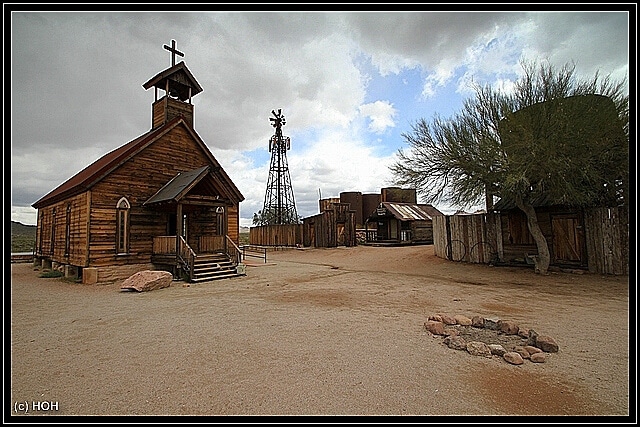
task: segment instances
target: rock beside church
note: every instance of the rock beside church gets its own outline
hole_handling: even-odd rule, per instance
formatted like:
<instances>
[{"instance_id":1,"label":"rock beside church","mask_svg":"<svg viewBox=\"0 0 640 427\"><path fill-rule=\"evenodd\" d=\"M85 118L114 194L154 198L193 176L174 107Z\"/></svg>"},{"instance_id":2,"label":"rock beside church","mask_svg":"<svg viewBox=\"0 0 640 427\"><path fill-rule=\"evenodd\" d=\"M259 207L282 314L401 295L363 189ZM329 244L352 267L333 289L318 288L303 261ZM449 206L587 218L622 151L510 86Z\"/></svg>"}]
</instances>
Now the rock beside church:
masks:
<instances>
[{"instance_id":1,"label":"rock beside church","mask_svg":"<svg viewBox=\"0 0 640 427\"><path fill-rule=\"evenodd\" d=\"M125 290L142 292L169 287L173 279L173 275L169 272L164 271L160 271L144 270L146 271L141 271L134 274L125 280L121 286L121 290Z\"/></svg>"}]
</instances>

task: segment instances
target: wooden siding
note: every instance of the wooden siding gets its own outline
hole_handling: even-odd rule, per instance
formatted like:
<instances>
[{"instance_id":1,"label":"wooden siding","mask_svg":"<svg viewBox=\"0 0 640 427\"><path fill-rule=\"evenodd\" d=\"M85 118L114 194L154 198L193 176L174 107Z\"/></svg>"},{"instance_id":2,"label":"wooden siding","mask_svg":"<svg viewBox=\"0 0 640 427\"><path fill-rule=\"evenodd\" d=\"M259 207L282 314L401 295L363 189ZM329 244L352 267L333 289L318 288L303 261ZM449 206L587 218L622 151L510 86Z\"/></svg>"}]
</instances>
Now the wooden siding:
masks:
<instances>
[{"instance_id":1,"label":"wooden siding","mask_svg":"<svg viewBox=\"0 0 640 427\"><path fill-rule=\"evenodd\" d=\"M219 236L224 237L223 230L218 230L218 215L222 216L222 214L216 214L215 209L204 207L199 207L188 213L187 214L187 242L195 251L209 251L200 248L200 242L203 237L210 236Z\"/></svg>"},{"instance_id":2,"label":"wooden siding","mask_svg":"<svg viewBox=\"0 0 640 427\"><path fill-rule=\"evenodd\" d=\"M381 188L381 201L384 202L410 203L417 204L417 194L415 189L406 189L395 187L390 187L386 188Z\"/></svg>"},{"instance_id":3,"label":"wooden siding","mask_svg":"<svg viewBox=\"0 0 640 427\"><path fill-rule=\"evenodd\" d=\"M422 243L433 244L433 225L432 221L413 221L410 223L411 231L411 241L415 243Z\"/></svg>"},{"instance_id":4,"label":"wooden siding","mask_svg":"<svg viewBox=\"0 0 640 427\"><path fill-rule=\"evenodd\" d=\"M139 271L150 270L154 270L155 268L153 264L149 263L129 263L131 264L115 265L110 265L97 267L97 280L98 284L104 284L123 281Z\"/></svg>"},{"instance_id":5,"label":"wooden siding","mask_svg":"<svg viewBox=\"0 0 640 427\"><path fill-rule=\"evenodd\" d=\"M335 203L331 209L328 208L321 213L304 219L302 231L303 233L303 239L301 243L305 246L320 247L353 246L357 245L356 234L356 229L355 212L351 210L349 203Z\"/></svg>"},{"instance_id":6,"label":"wooden siding","mask_svg":"<svg viewBox=\"0 0 640 427\"><path fill-rule=\"evenodd\" d=\"M338 198L328 198L326 199L320 199L319 202L319 208L320 212L323 212L327 210L332 210L334 205L334 204L338 204L342 201Z\"/></svg>"},{"instance_id":7,"label":"wooden siding","mask_svg":"<svg viewBox=\"0 0 640 427\"><path fill-rule=\"evenodd\" d=\"M294 247L297 245L302 244L302 224L285 224L283 225L272 225L253 227L250 228L249 237L249 241L251 245L267 246L290 246Z\"/></svg>"},{"instance_id":8,"label":"wooden siding","mask_svg":"<svg viewBox=\"0 0 640 427\"><path fill-rule=\"evenodd\" d=\"M36 231L36 244L35 254L59 263L80 266L86 266L87 261L85 252L88 239L88 224L87 193L83 193L63 201L46 207L39 210ZM71 208L69 214L69 232L68 253L65 253L67 248L67 205ZM54 237L51 233L53 227ZM55 219L53 214L55 209Z\"/></svg>"},{"instance_id":9,"label":"wooden siding","mask_svg":"<svg viewBox=\"0 0 640 427\"><path fill-rule=\"evenodd\" d=\"M239 219L240 215L239 210L239 206L235 205L227 208L227 214L228 212L227 221L227 234L233 242L237 245L239 245L240 229L240 223Z\"/></svg>"},{"instance_id":10,"label":"wooden siding","mask_svg":"<svg viewBox=\"0 0 640 427\"><path fill-rule=\"evenodd\" d=\"M200 237L197 248L198 248L198 253L211 253L219 251L225 248L226 238L223 234L222 236L204 236Z\"/></svg>"},{"instance_id":11,"label":"wooden siding","mask_svg":"<svg viewBox=\"0 0 640 427\"><path fill-rule=\"evenodd\" d=\"M448 220L449 216L443 215L434 217L432 221L434 243L434 252L437 257L442 258L447 258L447 249L449 238L447 230L448 228Z\"/></svg>"},{"instance_id":12,"label":"wooden siding","mask_svg":"<svg viewBox=\"0 0 640 427\"><path fill-rule=\"evenodd\" d=\"M153 254L171 255L176 255L177 237L175 236L155 236L153 239Z\"/></svg>"},{"instance_id":13,"label":"wooden siding","mask_svg":"<svg viewBox=\"0 0 640 427\"><path fill-rule=\"evenodd\" d=\"M193 127L193 105L165 96L154 103L152 107L152 112L153 118L151 127L156 128L171 120L181 114L189 124Z\"/></svg>"},{"instance_id":14,"label":"wooden siding","mask_svg":"<svg viewBox=\"0 0 640 427\"><path fill-rule=\"evenodd\" d=\"M585 230L587 244L589 271L595 273L619 275L629 275L629 220L627 207L589 209L585 211Z\"/></svg>"}]
</instances>

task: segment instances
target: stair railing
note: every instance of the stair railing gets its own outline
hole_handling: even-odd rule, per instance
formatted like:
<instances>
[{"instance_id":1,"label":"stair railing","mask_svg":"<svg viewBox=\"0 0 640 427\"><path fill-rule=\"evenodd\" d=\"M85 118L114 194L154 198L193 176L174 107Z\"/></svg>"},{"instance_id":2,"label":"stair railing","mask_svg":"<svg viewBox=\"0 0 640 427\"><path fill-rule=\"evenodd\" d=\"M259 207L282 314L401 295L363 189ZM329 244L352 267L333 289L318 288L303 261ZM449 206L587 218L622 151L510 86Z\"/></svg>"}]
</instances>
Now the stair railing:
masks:
<instances>
[{"instance_id":1,"label":"stair railing","mask_svg":"<svg viewBox=\"0 0 640 427\"><path fill-rule=\"evenodd\" d=\"M242 259L242 252L232 239L227 235L225 235L225 240L226 246L225 250L228 255L230 259L236 266L241 263Z\"/></svg>"},{"instance_id":2,"label":"stair railing","mask_svg":"<svg viewBox=\"0 0 640 427\"><path fill-rule=\"evenodd\" d=\"M192 281L194 277L194 267L196 254L193 250L185 240L183 236L178 236L177 242L177 246L176 257L178 262L183 265L185 269L189 275L189 280Z\"/></svg>"}]
</instances>

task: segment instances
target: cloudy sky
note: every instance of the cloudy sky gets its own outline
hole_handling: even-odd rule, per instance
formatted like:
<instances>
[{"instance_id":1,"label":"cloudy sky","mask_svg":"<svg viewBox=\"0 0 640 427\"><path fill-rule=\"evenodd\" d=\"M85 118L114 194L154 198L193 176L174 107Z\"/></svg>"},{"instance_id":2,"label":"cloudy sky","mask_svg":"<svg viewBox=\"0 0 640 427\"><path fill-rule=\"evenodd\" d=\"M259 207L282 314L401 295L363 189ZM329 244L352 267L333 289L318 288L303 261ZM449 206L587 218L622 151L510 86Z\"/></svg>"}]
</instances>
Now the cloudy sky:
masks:
<instances>
[{"instance_id":1,"label":"cloudy sky","mask_svg":"<svg viewBox=\"0 0 640 427\"><path fill-rule=\"evenodd\" d=\"M461 109L463 100L472 96L470 81L508 89L521 72L520 60L548 61L558 67L574 62L577 76L591 77L597 72L619 81L629 76L629 13L624 10L571 4L567 12L547 12L542 8L515 11L409 12L280 11L276 12L150 12L14 11L10 16L11 40L5 39L5 59L10 48L10 93L5 76L5 96L11 95L11 219L26 224L36 224L36 212L30 205L97 159L150 130L154 89L144 90L143 83L171 65L171 54L162 47L175 39L184 61L204 91L194 97L194 128L246 198L241 204L241 225L250 227L253 214L263 207L269 170L268 140L275 131L269 120L272 110L281 109L287 121L282 133L292 139L287 157L298 215L305 217L318 213L318 198L339 197L340 192L380 193L381 188L394 185L389 170L398 149L407 147L403 137L420 118L449 117ZM450 214L461 206L435 206Z\"/></svg>"}]
</instances>

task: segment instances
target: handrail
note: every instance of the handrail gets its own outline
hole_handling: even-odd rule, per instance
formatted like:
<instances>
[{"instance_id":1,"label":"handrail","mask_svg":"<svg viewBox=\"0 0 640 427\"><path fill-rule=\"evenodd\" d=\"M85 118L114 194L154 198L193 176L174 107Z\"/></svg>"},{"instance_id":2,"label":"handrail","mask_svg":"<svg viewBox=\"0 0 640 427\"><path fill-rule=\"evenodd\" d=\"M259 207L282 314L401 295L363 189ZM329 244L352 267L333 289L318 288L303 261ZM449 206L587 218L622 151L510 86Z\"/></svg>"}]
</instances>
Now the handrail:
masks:
<instances>
[{"instance_id":1,"label":"handrail","mask_svg":"<svg viewBox=\"0 0 640 427\"><path fill-rule=\"evenodd\" d=\"M247 257L254 257L264 259L265 264L267 261L267 247L262 247L255 245L242 245L242 256L245 261Z\"/></svg>"},{"instance_id":2,"label":"handrail","mask_svg":"<svg viewBox=\"0 0 640 427\"><path fill-rule=\"evenodd\" d=\"M194 266L196 254L193 250L185 240L183 236L177 236L177 247L176 256L179 262L180 262L188 268L189 278L192 281L194 277Z\"/></svg>"},{"instance_id":3,"label":"handrail","mask_svg":"<svg viewBox=\"0 0 640 427\"><path fill-rule=\"evenodd\" d=\"M239 248L231 238L227 235L225 235L226 241L226 251L229 256L231 259L235 259L235 263L236 265L241 263L242 259L241 254L241 252ZM231 243L231 246L229 246L229 243Z\"/></svg>"}]
</instances>

